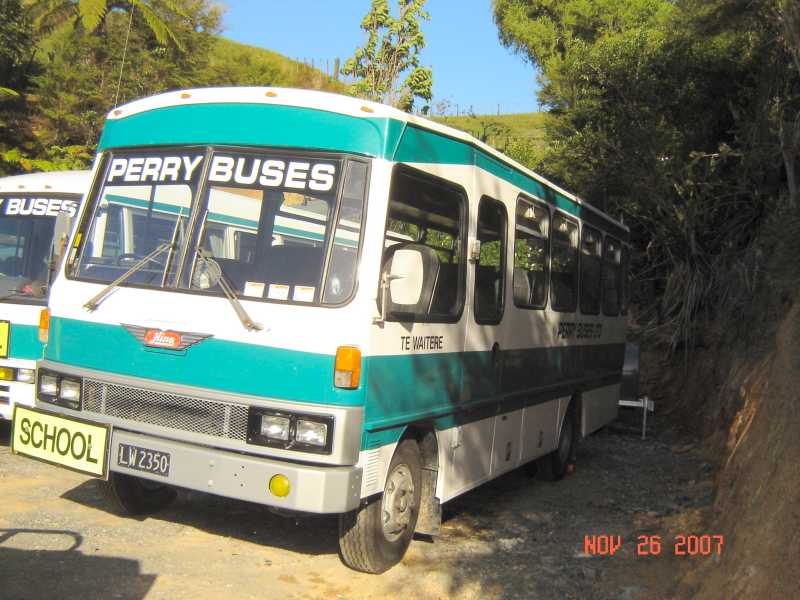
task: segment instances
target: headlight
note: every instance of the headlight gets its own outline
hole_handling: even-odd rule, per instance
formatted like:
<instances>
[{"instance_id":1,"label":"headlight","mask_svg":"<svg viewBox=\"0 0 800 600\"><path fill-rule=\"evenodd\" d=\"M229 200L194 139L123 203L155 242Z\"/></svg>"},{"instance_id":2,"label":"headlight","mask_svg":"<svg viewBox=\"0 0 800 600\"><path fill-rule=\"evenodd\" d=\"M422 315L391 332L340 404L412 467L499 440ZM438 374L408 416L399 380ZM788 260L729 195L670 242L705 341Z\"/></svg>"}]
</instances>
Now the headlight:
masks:
<instances>
[{"instance_id":1,"label":"headlight","mask_svg":"<svg viewBox=\"0 0 800 600\"><path fill-rule=\"evenodd\" d=\"M81 410L81 389L82 383L80 379L71 377L48 371L39 370L38 374L37 395L37 401L58 405L75 410Z\"/></svg>"},{"instance_id":2,"label":"headlight","mask_svg":"<svg viewBox=\"0 0 800 600\"><path fill-rule=\"evenodd\" d=\"M55 375L41 374L39 378L39 394L47 396L56 396L58 391L58 379Z\"/></svg>"},{"instance_id":3,"label":"headlight","mask_svg":"<svg viewBox=\"0 0 800 600\"><path fill-rule=\"evenodd\" d=\"M0 380L8 381L12 381L14 378L14 369L10 367L0 367Z\"/></svg>"},{"instance_id":4,"label":"headlight","mask_svg":"<svg viewBox=\"0 0 800 600\"><path fill-rule=\"evenodd\" d=\"M262 415L260 421L260 434L267 438L275 440L280 440L285 442L289 440L291 422L289 418L276 415Z\"/></svg>"},{"instance_id":5,"label":"headlight","mask_svg":"<svg viewBox=\"0 0 800 600\"><path fill-rule=\"evenodd\" d=\"M31 369L19 368L16 374L16 379L18 382L29 383L33 383L35 378L35 370Z\"/></svg>"},{"instance_id":6,"label":"headlight","mask_svg":"<svg viewBox=\"0 0 800 600\"><path fill-rule=\"evenodd\" d=\"M249 411L247 443L289 450L295 450L323 454L330 454L332 450L332 435L334 423L334 417L327 415L302 414L251 407Z\"/></svg>"},{"instance_id":7,"label":"headlight","mask_svg":"<svg viewBox=\"0 0 800 600\"><path fill-rule=\"evenodd\" d=\"M69 403L78 403L80 400L81 386L80 382L68 379L63 379L60 386L59 397L62 400Z\"/></svg>"},{"instance_id":8,"label":"headlight","mask_svg":"<svg viewBox=\"0 0 800 600\"><path fill-rule=\"evenodd\" d=\"M298 443L321 447L325 447L327 440L327 423L298 419L296 429L295 438Z\"/></svg>"}]
</instances>

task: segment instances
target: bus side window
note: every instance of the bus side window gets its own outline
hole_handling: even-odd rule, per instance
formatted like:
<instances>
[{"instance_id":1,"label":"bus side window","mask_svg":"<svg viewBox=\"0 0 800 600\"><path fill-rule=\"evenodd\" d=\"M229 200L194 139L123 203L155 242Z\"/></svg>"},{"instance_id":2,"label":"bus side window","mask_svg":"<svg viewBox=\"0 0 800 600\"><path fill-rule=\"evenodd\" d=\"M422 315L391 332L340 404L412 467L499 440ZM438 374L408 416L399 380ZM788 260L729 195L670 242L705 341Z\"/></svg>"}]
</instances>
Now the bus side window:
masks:
<instances>
[{"instance_id":1,"label":"bus side window","mask_svg":"<svg viewBox=\"0 0 800 600\"><path fill-rule=\"evenodd\" d=\"M623 245L621 251L621 267L620 288L621 292L620 296L620 313L626 315L628 311L628 307L630 290L630 251L628 246Z\"/></svg>"},{"instance_id":2,"label":"bus side window","mask_svg":"<svg viewBox=\"0 0 800 600\"><path fill-rule=\"evenodd\" d=\"M436 262L425 269L424 274L434 279L424 281L422 286L428 299L401 311L398 305L391 305L385 318L394 321L455 322L459 317L463 308L465 280L464 232L466 220L465 195L461 189L447 182L402 166L396 168L390 192L388 214L384 245L383 271L387 268L392 254L404 246L425 246L427 250L419 249L428 263Z\"/></svg>"},{"instance_id":3,"label":"bus side window","mask_svg":"<svg viewBox=\"0 0 800 600\"><path fill-rule=\"evenodd\" d=\"M482 324L496 324L501 321L504 307L505 267L505 240L507 224L505 207L498 201L484 196L480 202L478 212L477 239L480 244L480 254L475 269L475 291L474 306L476 322Z\"/></svg>"},{"instance_id":4,"label":"bus side window","mask_svg":"<svg viewBox=\"0 0 800 600\"><path fill-rule=\"evenodd\" d=\"M583 314L599 314L600 310L601 298L602 242L602 236L600 232L590 227L584 226L582 231L581 246L580 279L580 309Z\"/></svg>"},{"instance_id":5,"label":"bus side window","mask_svg":"<svg viewBox=\"0 0 800 600\"><path fill-rule=\"evenodd\" d=\"M617 316L620 312L622 279L621 274L621 246L620 242L613 238L607 236L604 243L602 276L603 284L603 313L608 316Z\"/></svg>"},{"instance_id":6,"label":"bus side window","mask_svg":"<svg viewBox=\"0 0 800 600\"><path fill-rule=\"evenodd\" d=\"M544 205L521 198L517 200L514 248L513 293L515 305L521 308L544 308L547 301L549 267L548 252L550 217L548 208Z\"/></svg>"},{"instance_id":7,"label":"bus side window","mask_svg":"<svg viewBox=\"0 0 800 600\"><path fill-rule=\"evenodd\" d=\"M551 295L551 304L553 309L560 312L574 312L577 306L578 292L578 225L561 214L556 213L553 219L552 232Z\"/></svg>"}]
</instances>

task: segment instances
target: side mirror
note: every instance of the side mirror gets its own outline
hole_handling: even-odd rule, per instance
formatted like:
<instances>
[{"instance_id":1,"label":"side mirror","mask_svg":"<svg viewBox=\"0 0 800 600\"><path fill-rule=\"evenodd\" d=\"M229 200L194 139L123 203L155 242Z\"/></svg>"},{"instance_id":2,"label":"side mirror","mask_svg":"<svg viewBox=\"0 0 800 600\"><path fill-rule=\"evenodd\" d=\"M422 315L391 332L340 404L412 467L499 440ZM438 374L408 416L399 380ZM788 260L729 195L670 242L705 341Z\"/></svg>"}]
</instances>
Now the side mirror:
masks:
<instances>
[{"instance_id":1,"label":"side mirror","mask_svg":"<svg viewBox=\"0 0 800 600\"><path fill-rule=\"evenodd\" d=\"M47 285L43 287L44 291L48 288L66 252L70 234L74 223L74 217L68 212L63 210L58 212L55 219L53 235L51 245L50 258L47 279ZM45 295L46 291L41 294Z\"/></svg>"},{"instance_id":2,"label":"side mirror","mask_svg":"<svg viewBox=\"0 0 800 600\"><path fill-rule=\"evenodd\" d=\"M434 250L421 245L415 244L405 247L391 248L384 264L381 280L380 297L380 316L374 319L375 323L382 324L389 312L414 313L420 311L420 306L424 305L424 311L428 310L432 288L432 283L435 279L436 274L431 272L431 253L437 266ZM428 291L426 301L426 288Z\"/></svg>"},{"instance_id":3,"label":"side mirror","mask_svg":"<svg viewBox=\"0 0 800 600\"><path fill-rule=\"evenodd\" d=\"M389 275L389 302L394 305L407 306L414 306L418 304L422 293L423 285L423 259L421 253L414 249L402 249L395 252L391 260Z\"/></svg>"},{"instance_id":4,"label":"side mirror","mask_svg":"<svg viewBox=\"0 0 800 600\"><path fill-rule=\"evenodd\" d=\"M74 218L66 211L61 211L56 214L52 243L52 255L55 265L59 263L65 252L68 241L74 222Z\"/></svg>"}]
</instances>

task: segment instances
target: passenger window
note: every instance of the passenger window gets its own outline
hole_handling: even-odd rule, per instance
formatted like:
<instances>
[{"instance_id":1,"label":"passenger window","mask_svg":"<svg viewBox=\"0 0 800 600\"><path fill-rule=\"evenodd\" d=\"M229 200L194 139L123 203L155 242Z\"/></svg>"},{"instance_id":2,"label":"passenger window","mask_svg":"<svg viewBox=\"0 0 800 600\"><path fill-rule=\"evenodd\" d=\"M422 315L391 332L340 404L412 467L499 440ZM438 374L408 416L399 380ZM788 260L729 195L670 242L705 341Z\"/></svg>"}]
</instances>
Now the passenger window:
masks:
<instances>
[{"instance_id":1,"label":"passenger window","mask_svg":"<svg viewBox=\"0 0 800 600\"><path fill-rule=\"evenodd\" d=\"M581 312L587 314L598 314L600 310L601 295L602 245L602 236L597 230L584 226L582 235L581 250L580 283L580 304Z\"/></svg>"},{"instance_id":2,"label":"passenger window","mask_svg":"<svg viewBox=\"0 0 800 600\"><path fill-rule=\"evenodd\" d=\"M481 324L498 324L502 318L504 306L505 241L506 227L506 209L500 202L484 196L480 202L478 212L477 237L480 247L479 257L475 269L475 321Z\"/></svg>"},{"instance_id":3,"label":"passenger window","mask_svg":"<svg viewBox=\"0 0 800 600\"><path fill-rule=\"evenodd\" d=\"M574 312L577 306L578 291L578 224L557 213L553 219L552 233L551 292L551 304L553 309L560 312Z\"/></svg>"},{"instance_id":4,"label":"passenger window","mask_svg":"<svg viewBox=\"0 0 800 600\"><path fill-rule=\"evenodd\" d=\"M622 269L621 270L621 300L620 311L623 315L627 314L628 310L630 283L629 278L630 280L630 256L629 247L623 245L621 252Z\"/></svg>"},{"instance_id":5,"label":"passenger window","mask_svg":"<svg viewBox=\"0 0 800 600\"><path fill-rule=\"evenodd\" d=\"M603 282L603 313L609 316L615 316L620 313L621 299L622 292L621 261L621 246L620 242L610 237L606 237L604 245L602 278Z\"/></svg>"},{"instance_id":6,"label":"passenger window","mask_svg":"<svg viewBox=\"0 0 800 600\"><path fill-rule=\"evenodd\" d=\"M542 308L546 305L549 275L548 252L549 223L550 219L549 211L546 206L520 198L517 202L516 211L513 281L513 295L515 305L522 308Z\"/></svg>"},{"instance_id":7,"label":"passenger window","mask_svg":"<svg viewBox=\"0 0 800 600\"><path fill-rule=\"evenodd\" d=\"M422 273L422 292L415 305L387 304L386 320L434 322L452 322L458 320L463 307L465 272L464 248L465 196L456 186L405 167L396 168L390 192L387 226L385 236L382 274L390 268L393 255L402 248L414 249L419 254Z\"/></svg>"}]
</instances>

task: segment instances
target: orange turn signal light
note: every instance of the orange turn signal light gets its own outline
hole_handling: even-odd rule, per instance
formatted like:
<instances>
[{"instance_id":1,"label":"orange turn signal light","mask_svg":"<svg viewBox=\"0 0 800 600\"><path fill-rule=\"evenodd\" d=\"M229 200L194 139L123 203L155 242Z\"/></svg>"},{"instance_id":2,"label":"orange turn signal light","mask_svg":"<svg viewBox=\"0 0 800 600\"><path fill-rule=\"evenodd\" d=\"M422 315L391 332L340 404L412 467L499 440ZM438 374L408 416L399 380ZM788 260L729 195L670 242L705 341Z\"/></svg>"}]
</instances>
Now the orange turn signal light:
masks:
<instances>
[{"instance_id":1,"label":"orange turn signal light","mask_svg":"<svg viewBox=\"0 0 800 600\"><path fill-rule=\"evenodd\" d=\"M38 338L41 343L47 343L49 338L50 314L49 309L43 309L40 313L39 319Z\"/></svg>"},{"instance_id":2,"label":"orange turn signal light","mask_svg":"<svg viewBox=\"0 0 800 600\"><path fill-rule=\"evenodd\" d=\"M335 363L334 385L339 388L346 389L354 389L359 388L361 367L361 353L359 348L352 346L342 346L337 349Z\"/></svg>"}]
</instances>

